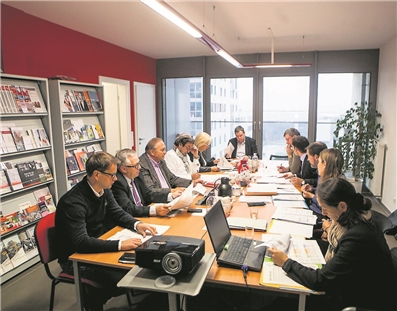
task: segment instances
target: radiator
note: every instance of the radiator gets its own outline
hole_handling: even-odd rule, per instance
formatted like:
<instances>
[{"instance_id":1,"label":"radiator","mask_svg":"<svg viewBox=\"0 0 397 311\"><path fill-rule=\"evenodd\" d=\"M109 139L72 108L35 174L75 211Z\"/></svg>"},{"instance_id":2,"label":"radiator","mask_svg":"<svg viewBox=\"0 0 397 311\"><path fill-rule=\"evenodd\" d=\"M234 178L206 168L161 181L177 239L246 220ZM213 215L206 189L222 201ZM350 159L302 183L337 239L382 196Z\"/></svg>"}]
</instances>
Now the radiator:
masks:
<instances>
[{"instance_id":1,"label":"radiator","mask_svg":"<svg viewBox=\"0 0 397 311\"><path fill-rule=\"evenodd\" d=\"M373 179L368 179L366 182L366 186L371 192L375 197L381 197L382 195L383 184L384 172L386 153L387 148L386 144L381 143L377 143L377 152L376 156L374 160L374 166L375 170L373 175Z\"/></svg>"}]
</instances>

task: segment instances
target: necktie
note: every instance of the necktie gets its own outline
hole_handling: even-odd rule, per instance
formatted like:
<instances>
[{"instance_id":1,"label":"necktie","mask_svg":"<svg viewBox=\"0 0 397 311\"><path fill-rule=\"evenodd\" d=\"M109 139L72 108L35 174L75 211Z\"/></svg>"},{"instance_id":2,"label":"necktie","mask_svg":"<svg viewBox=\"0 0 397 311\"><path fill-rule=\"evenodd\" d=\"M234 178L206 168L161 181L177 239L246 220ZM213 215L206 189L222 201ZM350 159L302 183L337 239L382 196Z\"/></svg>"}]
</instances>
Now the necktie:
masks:
<instances>
[{"instance_id":1,"label":"necktie","mask_svg":"<svg viewBox=\"0 0 397 311\"><path fill-rule=\"evenodd\" d=\"M134 198L134 200L137 206L142 206L142 204L137 190L135 185L134 180L131 180L132 189L132 193Z\"/></svg>"}]
</instances>

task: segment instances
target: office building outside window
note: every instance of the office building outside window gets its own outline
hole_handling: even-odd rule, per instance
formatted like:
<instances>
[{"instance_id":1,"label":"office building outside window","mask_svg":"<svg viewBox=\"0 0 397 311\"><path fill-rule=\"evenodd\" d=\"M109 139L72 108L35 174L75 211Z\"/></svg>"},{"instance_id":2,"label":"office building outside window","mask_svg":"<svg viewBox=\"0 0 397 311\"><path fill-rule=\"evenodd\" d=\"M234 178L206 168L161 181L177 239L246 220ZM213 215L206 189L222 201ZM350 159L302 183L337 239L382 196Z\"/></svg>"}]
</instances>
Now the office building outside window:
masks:
<instances>
[{"instance_id":1,"label":"office building outside window","mask_svg":"<svg viewBox=\"0 0 397 311\"><path fill-rule=\"evenodd\" d=\"M369 95L369 83L370 73L327 73L327 74L318 74L318 90L317 113L316 140L322 141L326 143L328 147L332 147L334 138L333 133L336 127L336 121L342 116L353 106L355 102L359 102L368 101Z\"/></svg>"},{"instance_id":2,"label":"office building outside window","mask_svg":"<svg viewBox=\"0 0 397 311\"><path fill-rule=\"evenodd\" d=\"M252 137L253 109L253 78L220 78L218 79L210 79L211 90L219 90L218 94L214 91L210 98L211 106L211 136L214 138L211 146L211 156L217 158L224 155L223 151L227 146L229 139L235 137L234 128L239 125L244 127L246 135Z\"/></svg>"},{"instance_id":3,"label":"office building outside window","mask_svg":"<svg viewBox=\"0 0 397 311\"><path fill-rule=\"evenodd\" d=\"M310 86L310 77L306 76L291 76L287 77L263 77L263 115L262 134L263 139L262 143L263 147L262 154L262 159L269 159L271 154L278 155L286 155L285 148L285 141L283 134L287 128L295 128L299 130L301 134L307 137L308 129L309 102Z\"/></svg>"}]
</instances>

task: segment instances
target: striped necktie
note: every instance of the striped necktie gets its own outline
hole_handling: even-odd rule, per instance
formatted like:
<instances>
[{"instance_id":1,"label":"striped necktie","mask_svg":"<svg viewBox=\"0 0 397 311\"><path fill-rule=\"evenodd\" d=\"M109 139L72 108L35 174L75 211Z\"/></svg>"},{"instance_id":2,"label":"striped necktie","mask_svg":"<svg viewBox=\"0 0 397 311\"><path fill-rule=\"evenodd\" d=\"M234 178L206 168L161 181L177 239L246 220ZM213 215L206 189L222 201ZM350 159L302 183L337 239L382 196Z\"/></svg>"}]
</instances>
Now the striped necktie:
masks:
<instances>
[{"instance_id":1,"label":"striped necktie","mask_svg":"<svg viewBox=\"0 0 397 311\"><path fill-rule=\"evenodd\" d=\"M134 200L137 206L142 206L142 204L137 190L135 185L134 180L131 180L132 189L132 193L134 198Z\"/></svg>"}]
</instances>

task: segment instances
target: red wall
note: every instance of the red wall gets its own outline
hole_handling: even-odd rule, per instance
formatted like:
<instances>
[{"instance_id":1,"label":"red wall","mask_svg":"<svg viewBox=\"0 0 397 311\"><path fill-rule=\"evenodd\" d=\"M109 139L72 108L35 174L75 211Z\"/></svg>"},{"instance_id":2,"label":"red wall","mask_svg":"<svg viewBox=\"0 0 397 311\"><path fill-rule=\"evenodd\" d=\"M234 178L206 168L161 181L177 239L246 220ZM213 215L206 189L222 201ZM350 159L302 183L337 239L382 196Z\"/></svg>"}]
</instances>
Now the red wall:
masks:
<instances>
[{"instance_id":1,"label":"red wall","mask_svg":"<svg viewBox=\"0 0 397 311\"><path fill-rule=\"evenodd\" d=\"M145 56L78 32L28 14L9 6L1 4L1 38L2 68L4 73L48 78L55 75L63 75L76 78L80 82L99 84L99 76L105 76L118 79L129 80L131 89L131 116L132 130L135 130L133 100L133 81L154 84L156 80L156 63L154 59Z\"/></svg>"}]
</instances>

